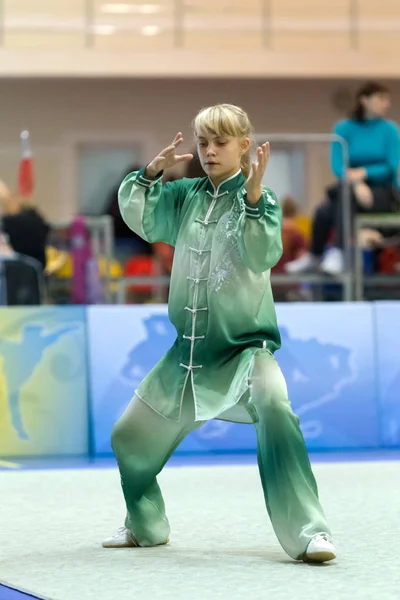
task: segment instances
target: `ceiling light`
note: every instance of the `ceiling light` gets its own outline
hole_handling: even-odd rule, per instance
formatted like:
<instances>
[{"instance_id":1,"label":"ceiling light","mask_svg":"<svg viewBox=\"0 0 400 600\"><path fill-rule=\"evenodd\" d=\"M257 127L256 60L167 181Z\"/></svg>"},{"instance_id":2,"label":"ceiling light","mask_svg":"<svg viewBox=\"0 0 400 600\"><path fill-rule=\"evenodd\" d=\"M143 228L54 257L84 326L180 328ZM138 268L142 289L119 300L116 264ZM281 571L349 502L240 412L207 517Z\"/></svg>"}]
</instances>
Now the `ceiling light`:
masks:
<instances>
[{"instance_id":1,"label":"ceiling light","mask_svg":"<svg viewBox=\"0 0 400 600\"><path fill-rule=\"evenodd\" d=\"M160 28L158 26L152 25L146 25L148 26L144 26L141 30L141 33L146 36L152 36L156 35L160 32Z\"/></svg>"},{"instance_id":2,"label":"ceiling light","mask_svg":"<svg viewBox=\"0 0 400 600\"><path fill-rule=\"evenodd\" d=\"M109 14L155 14L160 12L160 6L156 4L139 4L117 3L106 3L101 6L101 12Z\"/></svg>"},{"instance_id":3,"label":"ceiling light","mask_svg":"<svg viewBox=\"0 0 400 600\"><path fill-rule=\"evenodd\" d=\"M138 7L139 11L143 14L155 14L159 12L160 11L160 7L159 5L151 4L144 4Z\"/></svg>"},{"instance_id":4,"label":"ceiling light","mask_svg":"<svg viewBox=\"0 0 400 600\"><path fill-rule=\"evenodd\" d=\"M101 11L104 13L122 14L126 14L130 12L130 8L131 8L129 4L120 3L116 4L110 4L103 4L101 7Z\"/></svg>"},{"instance_id":5,"label":"ceiling light","mask_svg":"<svg viewBox=\"0 0 400 600\"><path fill-rule=\"evenodd\" d=\"M94 30L95 34L102 35L113 35L116 31L116 27L115 27L111 25L95 25Z\"/></svg>"}]
</instances>

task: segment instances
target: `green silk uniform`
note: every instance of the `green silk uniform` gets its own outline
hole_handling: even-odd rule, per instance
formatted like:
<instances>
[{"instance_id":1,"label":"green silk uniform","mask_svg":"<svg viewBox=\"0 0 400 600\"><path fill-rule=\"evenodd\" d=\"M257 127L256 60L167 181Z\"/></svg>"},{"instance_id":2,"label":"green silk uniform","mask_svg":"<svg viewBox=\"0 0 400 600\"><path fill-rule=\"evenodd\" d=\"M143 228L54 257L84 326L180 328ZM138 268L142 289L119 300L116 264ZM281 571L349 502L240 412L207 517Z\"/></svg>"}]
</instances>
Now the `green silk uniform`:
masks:
<instances>
[{"instance_id":1,"label":"green silk uniform","mask_svg":"<svg viewBox=\"0 0 400 600\"><path fill-rule=\"evenodd\" d=\"M112 443L118 461L127 509L126 524L140 547L164 543L169 534L169 526L156 476L184 437L209 419L216 418L255 424L258 438L258 459L265 500L276 534L286 552L294 558L300 558L312 537L319 533L329 534L298 420L290 407L285 380L272 354L281 346L270 282L270 271L282 254L281 229L281 209L274 193L265 187L257 206L247 202L244 174L240 171L216 188L208 178L185 179L162 186L161 179L150 180L142 170L126 176L119 189L119 203L122 216L132 230L150 243L162 241L175 247L169 299L169 317L177 332L176 342L141 383L131 404L113 430Z\"/></svg>"}]
</instances>

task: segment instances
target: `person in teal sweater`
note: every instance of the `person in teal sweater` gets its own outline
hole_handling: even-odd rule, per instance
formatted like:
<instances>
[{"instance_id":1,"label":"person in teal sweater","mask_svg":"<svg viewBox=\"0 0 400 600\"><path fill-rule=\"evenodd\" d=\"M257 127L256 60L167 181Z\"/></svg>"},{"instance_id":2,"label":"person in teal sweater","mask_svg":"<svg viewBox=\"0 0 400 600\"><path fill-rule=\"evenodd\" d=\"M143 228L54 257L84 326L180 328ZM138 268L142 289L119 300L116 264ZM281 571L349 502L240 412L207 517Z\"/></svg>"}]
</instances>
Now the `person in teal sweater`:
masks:
<instances>
[{"instance_id":1,"label":"person in teal sweater","mask_svg":"<svg viewBox=\"0 0 400 600\"><path fill-rule=\"evenodd\" d=\"M383 213L392 212L396 206L396 195L399 189L398 173L400 158L400 138L397 124L385 118L390 106L390 94L387 87L377 82L369 82L361 87L356 96L356 105L349 119L339 121L334 128L334 133L344 139L347 144L349 164L346 168L342 145L338 142L333 142L331 149L331 167L334 174L340 181L346 176L351 186L351 206L352 214L363 212L374 212ZM332 275L340 273L343 268L343 255L342 186L340 182L328 189L326 202L317 209L313 222L312 237L310 252L286 265L286 270L291 274L319 267L323 271ZM334 245L328 252L324 253L332 228L335 230Z\"/></svg>"}]
</instances>

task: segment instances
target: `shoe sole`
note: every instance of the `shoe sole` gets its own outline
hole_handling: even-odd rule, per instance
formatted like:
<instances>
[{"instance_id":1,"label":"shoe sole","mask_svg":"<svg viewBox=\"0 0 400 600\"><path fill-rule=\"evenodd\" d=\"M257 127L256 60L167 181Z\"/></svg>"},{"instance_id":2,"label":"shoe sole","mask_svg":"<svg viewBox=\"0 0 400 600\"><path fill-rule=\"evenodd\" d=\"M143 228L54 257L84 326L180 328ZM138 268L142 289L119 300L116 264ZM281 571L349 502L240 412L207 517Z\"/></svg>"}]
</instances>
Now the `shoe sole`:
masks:
<instances>
[{"instance_id":1,"label":"shoe sole","mask_svg":"<svg viewBox=\"0 0 400 600\"><path fill-rule=\"evenodd\" d=\"M306 554L303 559L304 562L310 562L319 563L328 562L335 559L336 555L332 552L326 551L322 551L320 552L315 552L311 554Z\"/></svg>"},{"instance_id":2,"label":"shoe sole","mask_svg":"<svg viewBox=\"0 0 400 600\"><path fill-rule=\"evenodd\" d=\"M102 547L104 548L111 549L128 548L132 548L137 547L137 545L132 543L123 544L113 545L112 543L108 544L104 544L103 542Z\"/></svg>"},{"instance_id":3,"label":"shoe sole","mask_svg":"<svg viewBox=\"0 0 400 600\"><path fill-rule=\"evenodd\" d=\"M141 547L133 542L132 543L128 543L123 545L112 545L111 543L108 545L104 545L104 542L102 545L103 548L110 549L131 548L137 548ZM168 544L170 540L168 538L166 541L151 547L155 547L159 546L166 545Z\"/></svg>"}]
</instances>

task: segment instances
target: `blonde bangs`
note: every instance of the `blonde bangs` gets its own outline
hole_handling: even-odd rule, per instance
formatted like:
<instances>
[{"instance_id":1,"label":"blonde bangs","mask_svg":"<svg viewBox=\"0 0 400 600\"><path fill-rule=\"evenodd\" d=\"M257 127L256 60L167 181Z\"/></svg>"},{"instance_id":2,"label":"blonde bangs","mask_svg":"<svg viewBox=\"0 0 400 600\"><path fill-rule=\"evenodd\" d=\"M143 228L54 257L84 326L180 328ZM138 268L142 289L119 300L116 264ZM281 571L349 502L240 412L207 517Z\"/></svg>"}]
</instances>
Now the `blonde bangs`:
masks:
<instances>
[{"instance_id":1,"label":"blonde bangs","mask_svg":"<svg viewBox=\"0 0 400 600\"><path fill-rule=\"evenodd\" d=\"M219 137L224 136L239 137L244 136L249 134L246 121L248 121L240 109L231 105L218 105L202 109L196 117L193 123L193 128L197 137L208 137L211 135Z\"/></svg>"}]
</instances>

